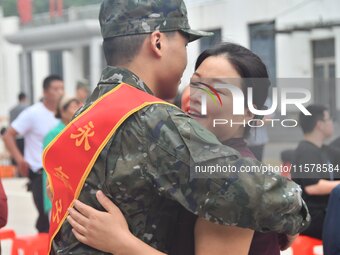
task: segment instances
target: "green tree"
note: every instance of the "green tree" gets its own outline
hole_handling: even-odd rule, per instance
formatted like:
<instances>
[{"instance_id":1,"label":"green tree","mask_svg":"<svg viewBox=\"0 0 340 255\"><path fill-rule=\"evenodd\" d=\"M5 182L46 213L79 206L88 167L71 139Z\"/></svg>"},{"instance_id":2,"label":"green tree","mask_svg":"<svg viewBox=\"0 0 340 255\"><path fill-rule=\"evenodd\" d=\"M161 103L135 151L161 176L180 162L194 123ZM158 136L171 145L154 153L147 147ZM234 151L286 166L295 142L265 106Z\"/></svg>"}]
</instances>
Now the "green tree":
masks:
<instances>
[{"instance_id":1,"label":"green tree","mask_svg":"<svg viewBox=\"0 0 340 255\"><path fill-rule=\"evenodd\" d=\"M64 8L67 8L71 6L80 6L93 4L97 4L101 3L101 0L64 0Z\"/></svg>"},{"instance_id":2,"label":"green tree","mask_svg":"<svg viewBox=\"0 0 340 255\"><path fill-rule=\"evenodd\" d=\"M18 15L17 12L16 1L14 0L2 0L2 4L4 15L5 16L11 16Z\"/></svg>"},{"instance_id":3,"label":"green tree","mask_svg":"<svg viewBox=\"0 0 340 255\"><path fill-rule=\"evenodd\" d=\"M4 16L9 16L18 15L17 10L17 0L0 0L0 4L2 4L4 12ZM49 0L32 0L33 6L33 13L37 13L48 12L49 10ZM66 9L70 7L71 6L78 6L94 4L98 4L102 1L100 0L64 0L64 9Z\"/></svg>"}]
</instances>

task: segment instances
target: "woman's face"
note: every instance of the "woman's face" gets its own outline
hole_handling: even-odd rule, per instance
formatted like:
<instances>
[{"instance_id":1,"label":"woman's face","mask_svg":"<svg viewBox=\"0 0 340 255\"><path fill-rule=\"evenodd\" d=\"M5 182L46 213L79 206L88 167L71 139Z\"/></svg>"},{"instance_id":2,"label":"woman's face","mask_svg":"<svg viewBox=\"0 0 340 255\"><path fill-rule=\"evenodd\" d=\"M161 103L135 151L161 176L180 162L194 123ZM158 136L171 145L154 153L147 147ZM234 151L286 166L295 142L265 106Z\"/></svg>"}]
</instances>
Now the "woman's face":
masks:
<instances>
[{"instance_id":1,"label":"woman's face","mask_svg":"<svg viewBox=\"0 0 340 255\"><path fill-rule=\"evenodd\" d=\"M189 114L203 126L215 134L220 141L224 141L233 138L243 137L244 131L244 124L235 124L236 123L243 123L244 119L246 122L252 118L252 114L245 108L245 115L234 115L232 107L233 105L233 98L231 92L226 89L216 89L220 97L222 104L218 101L216 96L211 97L206 94L207 102L207 115L201 115L201 98L203 93L206 93L201 88L208 89L204 85L200 85L196 82L202 82L211 86L217 84L226 83L226 79L228 79L228 83L231 83L241 89L241 77L225 56L213 56L205 59L197 69L195 73L192 76L190 90L190 107ZM229 122L226 124L214 126L214 119L221 119ZM234 123L230 125L231 120Z\"/></svg>"}]
</instances>

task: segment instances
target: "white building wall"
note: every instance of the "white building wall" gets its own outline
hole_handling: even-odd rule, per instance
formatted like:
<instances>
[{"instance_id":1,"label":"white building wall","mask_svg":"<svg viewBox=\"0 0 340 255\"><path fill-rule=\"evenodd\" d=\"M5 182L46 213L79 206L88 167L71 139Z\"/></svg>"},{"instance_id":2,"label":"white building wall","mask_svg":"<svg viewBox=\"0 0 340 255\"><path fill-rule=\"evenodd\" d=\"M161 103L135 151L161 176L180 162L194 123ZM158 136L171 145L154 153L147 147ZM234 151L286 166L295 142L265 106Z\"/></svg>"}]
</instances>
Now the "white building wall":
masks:
<instances>
[{"instance_id":1,"label":"white building wall","mask_svg":"<svg viewBox=\"0 0 340 255\"><path fill-rule=\"evenodd\" d=\"M2 13L1 6L0 9L0 92L0 116L7 116L10 108L14 106L17 102L17 96L20 91L20 84L19 61L19 54L21 50L20 46L10 44L5 40L5 36L18 30L18 19L15 17L3 18Z\"/></svg>"},{"instance_id":2,"label":"white building wall","mask_svg":"<svg viewBox=\"0 0 340 255\"><path fill-rule=\"evenodd\" d=\"M63 52L63 71L64 75L65 91L68 96L75 96L76 86L76 85L79 80L84 78L83 67L83 54L82 50L83 50L82 46L79 47L70 49Z\"/></svg>"},{"instance_id":3,"label":"white building wall","mask_svg":"<svg viewBox=\"0 0 340 255\"><path fill-rule=\"evenodd\" d=\"M282 29L292 25L299 25L312 22L335 20L340 21L340 1L336 0L315 0L307 2L298 0L277 1L263 0L252 1L250 0L226 0L202 1L188 0L187 3L190 23L193 28L210 30L218 28L222 28L222 40L235 42L247 47L249 47L249 36L248 25L252 23L267 21L276 19L276 28ZM277 36L277 71L278 77L312 77L311 62L311 45L310 40L323 38L327 36L339 36L339 29L333 29L330 31L325 30L319 31L315 31L311 34L304 32L296 32L292 34L281 34ZM198 53L188 56L191 58L196 58ZM340 76L339 70L336 76ZM337 68L339 69L340 63Z\"/></svg>"},{"instance_id":4,"label":"white building wall","mask_svg":"<svg viewBox=\"0 0 340 255\"><path fill-rule=\"evenodd\" d=\"M78 68L79 64L76 61L74 57L73 52L72 50L68 50L63 52L63 72L64 76L65 92L68 96L73 96L75 93L75 88L77 73L79 73Z\"/></svg>"},{"instance_id":5,"label":"white building wall","mask_svg":"<svg viewBox=\"0 0 340 255\"><path fill-rule=\"evenodd\" d=\"M94 38L91 40L90 47L90 57L91 61L90 66L90 78L89 83L91 87L91 90L95 88L100 78L102 66L101 52L102 38Z\"/></svg>"},{"instance_id":6,"label":"white building wall","mask_svg":"<svg viewBox=\"0 0 340 255\"><path fill-rule=\"evenodd\" d=\"M310 34L302 32L298 32L296 33L288 34L280 35L282 34L277 35L276 41L277 73L277 78L309 78L313 76L312 65L312 52L310 38Z\"/></svg>"},{"instance_id":7,"label":"white building wall","mask_svg":"<svg viewBox=\"0 0 340 255\"><path fill-rule=\"evenodd\" d=\"M334 29L335 35L335 52L336 70L336 77L340 78L340 29L339 27ZM340 79L337 79L336 90L337 88L336 94L336 98L339 100L336 100L337 105L337 109L340 109Z\"/></svg>"},{"instance_id":8,"label":"white building wall","mask_svg":"<svg viewBox=\"0 0 340 255\"><path fill-rule=\"evenodd\" d=\"M336 64L337 77L339 77L340 79L340 27L334 29L335 37L335 57L337 65Z\"/></svg>"},{"instance_id":9,"label":"white building wall","mask_svg":"<svg viewBox=\"0 0 340 255\"><path fill-rule=\"evenodd\" d=\"M238 43L249 48L250 44L248 25L253 23L269 21L276 19L276 29L280 30L288 28L292 26L313 24L323 21L335 21L340 22L340 0L313 0L309 1L293 0L281 0L277 1L263 0L212 0L208 1L192 0L186 0L190 23L194 29L210 30L222 28L222 41L229 41ZM276 39L276 65L278 78L313 78L313 64L312 41L329 38L335 38L336 64L336 76L340 78L340 28L335 27L330 29L319 29L308 32L296 32L289 34L277 34ZM194 68L192 64L199 54L199 43L192 44L194 45L189 44L189 54L188 67L183 78L183 83L187 83ZM306 88L313 92L313 83L305 83ZM340 98L340 83L337 86L337 98ZM337 109L340 110L340 100L337 100Z\"/></svg>"},{"instance_id":10,"label":"white building wall","mask_svg":"<svg viewBox=\"0 0 340 255\"><path fill-rule=\"evenodd\" d=\"M32 80L34 91L34 102L36 102L40 100L43 96L43 81L49 73L49 56L47 52L45 51L33 51L32 54L32 61L33 69Z\"/></svg>"},{"instance_id":11,"label":"white building wall","mask_svg":"<svg viewBox=\"0 0 340 255\"><path fill-rule=\"evenodd\" d=\"M293 0L281 0L275 1L267 0L186 0L191 27L195 29L210 30L221 28L223 41L232 41L248 47L250 43L248 25L254 23L268 21L275 19L277 29L284 29L292 25L301 25L310 22L340 20L340 0L313 0L309 1ZM295 32L291 34L278 34L276 40L277 77L281 78L288 77L313 77L311 40L334 37L336 44L337 77L340 77L340 28L334 28L329 30L314 30L310 33L306 32ZM0 94L1 104L0 114L7 113L9 105L16 104L16 95L19 91L18 54L21 48L5 42L1 33L14 33L18 27L18 22L16 18L6 18L6 26L2 20L0 27L0 42L6 46L5 51L1 46L2 58L4 75L0 75L1 86L8 83L9 77L15 77L10 80L11 88L8 95ZM66 50L63 55L65 85L67 93L72 95L77 80L83 78L83 61L81 43ZM38 90L34 91L36 97L41 95L40 91L42 79L47 73L48 63L47 59L34 53L34 59L40 59L34 66L34 85ZM195 42L188 45L188 66L182 78L182 86L187 84L194 69L194 63L199 53L199 42ZM99 71L94 69L93 73L99 75ZM95 50L91 54L96 55L99 51ZM336 95L340 96L339 88ZM99 78L93 77L93 81ZM9 91L7 87L4 91Z\"/></svg>"},{"instance_id":12,"label":"white building wall","mask_svg":"<svg viewBox=\"0 0 340 255\"><path fill-rule=\"evenodd\" d=\"M82 44L77 47L72 47L68 49L64 49L62 57L63 59L63 72L65 87L65 93L69 96L75 96L76 86L77 82L84 79L84 75L83 64L84 66L83 48L87 44ZM34 79L35 99L40 98L42 94L41 88L43 79L49 74L49 57L47 51L33 51L33 68L34 72L33 75ZM91 66L92 64L91 73L92 81L89 81L91 86L95 87L100 78L101 68L101 43L102 39L95 38L91 41L90 48L90 58L92 59Z\"/></svg>"},{"instance_id":13,"label":"white building wall","mask_svg":"<svg viewBox=\"0 0 340 255\"><path fill-rule=\"evenodd\" d=\"M272 20L292 3L297 1L293 0L287 1L281 1L259 0L254 1L250 0L213 0L207 1L191 0L187 0L188 15L191 27L195 29L210 30L221 28L222 32L222 41L234 42L249 48L250 43L248 25L252 23L263 22ZM199 53L199 42L195 43L189 44L188 49L189 57L188 62L189 64L182 81L184 83L188 80L193 69L193 65L190 63L194 63Z\"/></svg>"}]
</instances>

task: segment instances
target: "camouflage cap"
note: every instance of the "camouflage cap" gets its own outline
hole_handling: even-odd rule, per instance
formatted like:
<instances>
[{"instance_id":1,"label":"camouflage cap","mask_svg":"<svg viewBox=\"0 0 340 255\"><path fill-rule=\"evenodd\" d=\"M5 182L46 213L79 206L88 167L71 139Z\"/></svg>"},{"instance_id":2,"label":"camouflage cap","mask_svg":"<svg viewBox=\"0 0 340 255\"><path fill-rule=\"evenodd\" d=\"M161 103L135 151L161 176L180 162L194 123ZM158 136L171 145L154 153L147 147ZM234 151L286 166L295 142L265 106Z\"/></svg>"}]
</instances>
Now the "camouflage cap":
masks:
<instances>
[{"instance_id":1,"label":"camouflage cap","mask_svg":"<svg viewBox=\"0 0 340 255\"><path fill-rule=\"evenodd\" d=\"M103 0L100 11L99 18L103 39L120 36L139 34L151 33L158 30L162 32L180 31L187 35L190 42L205 36L210 36L214 34L210 32L199 31L191 29L188 22L186 5L182 0Z\"/></svg>"}]
</instances>

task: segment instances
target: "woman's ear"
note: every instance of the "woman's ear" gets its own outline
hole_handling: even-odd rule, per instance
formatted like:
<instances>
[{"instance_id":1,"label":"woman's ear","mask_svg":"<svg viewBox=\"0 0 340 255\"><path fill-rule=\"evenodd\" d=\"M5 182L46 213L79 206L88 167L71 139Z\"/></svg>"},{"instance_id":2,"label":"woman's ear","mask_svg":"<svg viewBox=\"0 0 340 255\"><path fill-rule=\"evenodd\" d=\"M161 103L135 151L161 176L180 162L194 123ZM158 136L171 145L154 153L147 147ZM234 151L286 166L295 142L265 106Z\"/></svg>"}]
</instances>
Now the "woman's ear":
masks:
<instances>
[{"instance_id":1,"label":"woman's ear","mask_svg":"<svg viewBox=\"0 0 340 255\"><path fill-rule=\"evenodd\" d=\"M255 115L248 109L250 108L246 108L245 110L245 114L244 117L247 122L250 120L254 119ZM255 106L254 104L254 108L258 108Z\"/></svg>"},{"instance_id":2,"label":"woman's ear","mask_svg":"<svg viewBox=\"0 0 340 255\"><path fill-rule=\"evenodd\" d=\"M150 36L150 48L153 53L158 57L161 57L162 55L162 45L164 41L164 39L163 41L164 36L161 32L157 31L154 31Z\"/></svg>"}]
</instances>

